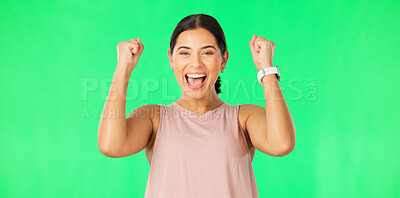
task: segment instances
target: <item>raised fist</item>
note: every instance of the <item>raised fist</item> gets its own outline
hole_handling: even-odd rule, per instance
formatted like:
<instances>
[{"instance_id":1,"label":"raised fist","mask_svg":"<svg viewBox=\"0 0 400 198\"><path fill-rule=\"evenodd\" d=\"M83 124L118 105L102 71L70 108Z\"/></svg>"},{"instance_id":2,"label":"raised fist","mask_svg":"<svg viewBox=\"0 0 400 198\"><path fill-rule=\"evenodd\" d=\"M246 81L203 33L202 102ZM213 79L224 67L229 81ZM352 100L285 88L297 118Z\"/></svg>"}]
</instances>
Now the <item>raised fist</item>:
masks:
<instances>
[{"instance_id":1,"label":"raised fist","mask_svg":"<svg viewBox=\"0 0 400 198\"><path fill-rule=\"evenodd\" d=\"M118 65L124 67L125 67L131 71L134 69L137 64L139 60L139 58L142 52L144 47L142 43L141 42L140 38L136 38L138 39L132 39L125 41L120 42L117 46L117 51Z\"/></svg>"},{"instance_id":2,"label":"raised fist","mask_svg":"<svg viewBox=\"0 0 400 198\"><path fill-rule=\"evenodd\" d=\"M273 66L272 63L274 53L276 45L273 42L266 39L260 36L253 35L253 36L249 43L250 48L252 55L253 61L258 71L264 68Z\"/></svg>"}]
</instances>

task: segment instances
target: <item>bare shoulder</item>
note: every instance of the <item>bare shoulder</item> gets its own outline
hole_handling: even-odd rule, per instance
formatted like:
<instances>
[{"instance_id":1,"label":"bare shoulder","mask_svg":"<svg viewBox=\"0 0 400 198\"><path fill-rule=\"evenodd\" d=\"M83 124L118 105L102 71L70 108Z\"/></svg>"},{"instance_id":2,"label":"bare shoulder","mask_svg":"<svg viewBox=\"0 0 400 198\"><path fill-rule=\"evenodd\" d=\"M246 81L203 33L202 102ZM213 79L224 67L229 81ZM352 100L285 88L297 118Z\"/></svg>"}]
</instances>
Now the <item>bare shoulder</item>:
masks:
<instances>
[{"instance_id":1,"label":"bare shoulder","mask_svg":"<svg viewBox=\"0 0 400 198\"><path fill-rule=\"evenodd\" d=\"M257 114L264 114L265 112L265 108L261 106L254 104L240 104L239 111L239 117L243 119L246 122L250 115Z\"/></svg>"},{"instance_id":2,"label":"bare shoulder","mask_svg":"<svg viewBox=\"0 0 400 198\"><path fill-rule=\"evenodd\" d=\"M152 126L152 134L156 131L157 131L160 118L160 105L156 104L148 104L146 105L145 105L138 107L131 112L127 117L127 121L128 123L133 120L135 120L147 122Z\"/></svg>"},{"instance_id":3,"label":"bare shoulder","mask_svg":"<svg viewBox=\"0 0 400 198\"><path fill-rule=\"evenodd\" d=\"M265 108L261 106L253 104L241 104L239 108L239 117L240 117L245 120L246 123L250 115L255 114L264 114L265 112Z\"/></svg>"},{"instance_id":4,"label":"bare shoulder","mask_svg":"<svg viewBox=\"0 0 400 198\"><path fill-rule=\"evenodd\" d=\"M261 115L261 116L265 115L265 108L261 106L253 104L240 104L239 111L239 118L242 124L242 128L247 132L247 126L246 124L251 115Z\"/></svg>"},{"instance_id":5,"label":"bare shoulder","mask_svg":"<svg viewBox=\"0 0 400 198\"><path fill-rule=\"evenodd\" d=\"M130 119L135 118L149 118L152 120L155 116L159 115L160 111L160 105L154 104L148 104L146 105L145 105L138 107L131 112L131 113L126 117Z\"/></svg>"}]
</instances>

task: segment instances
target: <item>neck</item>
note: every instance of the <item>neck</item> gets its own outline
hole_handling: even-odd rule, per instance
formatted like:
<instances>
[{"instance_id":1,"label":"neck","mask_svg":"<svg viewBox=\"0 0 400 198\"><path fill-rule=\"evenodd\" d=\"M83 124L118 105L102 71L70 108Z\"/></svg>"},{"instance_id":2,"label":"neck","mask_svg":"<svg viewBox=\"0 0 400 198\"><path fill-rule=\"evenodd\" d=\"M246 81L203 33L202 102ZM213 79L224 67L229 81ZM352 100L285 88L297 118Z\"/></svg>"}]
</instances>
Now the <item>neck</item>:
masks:
<instances>
[{"instance_id":1,"label":"neck","mask_svg":"<svg viewBox=\"0 0 400 198\"><path fill-rule=\"evenodd\" d=\"M201 98L194 98L184 94L183 92L181 96L176 102L185 108L195 112L199 114L203 114L214 109L218 108L223 102L218 96L214 88L213 91L209 94Z\"/></svg>"}]
</instances>

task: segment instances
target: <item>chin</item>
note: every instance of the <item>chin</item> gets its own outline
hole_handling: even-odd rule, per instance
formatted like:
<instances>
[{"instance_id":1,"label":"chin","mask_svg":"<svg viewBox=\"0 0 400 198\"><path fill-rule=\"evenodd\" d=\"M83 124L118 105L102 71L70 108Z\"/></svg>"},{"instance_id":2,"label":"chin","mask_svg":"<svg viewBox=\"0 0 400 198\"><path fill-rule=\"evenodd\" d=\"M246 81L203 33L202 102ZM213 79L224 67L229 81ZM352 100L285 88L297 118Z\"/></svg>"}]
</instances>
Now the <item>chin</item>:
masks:
<instances>
[{"instance_id":1,"label":"chin","mask_svg":"<svg viewBox=\"0 0 400 198\"><path fill-rule=\"evenodd\" d=\"M193 99L199 99L206 98L206 97L210 90L209 91L209 87L206 83L204 86L199 89L192 89L188 87L184 86L182 90L184 90L184 95Z\"/></svg>"}]
</instances>

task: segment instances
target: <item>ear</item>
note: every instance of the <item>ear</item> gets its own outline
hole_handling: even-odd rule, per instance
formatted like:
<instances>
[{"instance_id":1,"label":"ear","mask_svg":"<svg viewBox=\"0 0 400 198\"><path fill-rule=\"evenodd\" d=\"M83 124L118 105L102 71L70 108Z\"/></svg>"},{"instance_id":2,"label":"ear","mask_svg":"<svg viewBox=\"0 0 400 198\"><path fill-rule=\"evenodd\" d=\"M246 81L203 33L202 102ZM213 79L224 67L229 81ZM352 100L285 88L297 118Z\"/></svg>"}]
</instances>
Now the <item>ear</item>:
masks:
<instances>
[{"instance_id":1,"label":"ear","mask_svg":"<svg viewBox=\"0 0 400 198\"><path fill-rule=\"evenodd\" d=\"M171 69L172 69L173 59L172 58L171 51L172 50L168 49L168 56L170 64Z\"/></svg>"},{"instance_id":2,"label":"ear","mask_svg":"<svg viewBox=\"0 0 400 198\"><path fill-rule=\"evenodd\" d=\"M228 58L229 58L229 52L230 51L226 50L225 51L221 65L222 69L224 70L226 66Z\"/></svg>"}]
</instances>

